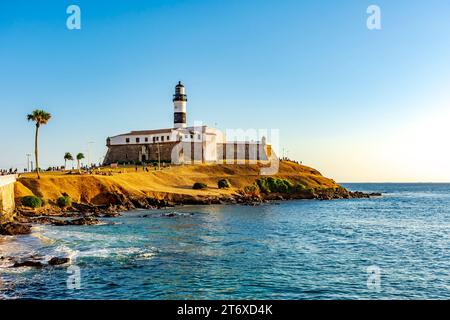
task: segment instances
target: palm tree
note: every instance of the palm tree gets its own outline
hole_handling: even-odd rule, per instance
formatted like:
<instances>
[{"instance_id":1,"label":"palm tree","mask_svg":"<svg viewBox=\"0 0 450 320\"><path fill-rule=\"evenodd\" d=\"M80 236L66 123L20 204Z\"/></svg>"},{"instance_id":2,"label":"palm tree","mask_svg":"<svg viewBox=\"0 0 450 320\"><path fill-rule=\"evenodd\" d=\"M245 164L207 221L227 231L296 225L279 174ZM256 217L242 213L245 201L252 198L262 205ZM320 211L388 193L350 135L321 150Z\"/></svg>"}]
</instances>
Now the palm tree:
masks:
<instances>
[{"instance_id":1,"label":"palm tree","mask_svg":"<svg viewBox=\"0 0 450 320\"><path fill-rule=\"evenodd\" d=\"M36 170L38 178L40 180L40 176L39 172L40 170L38 158L38 135L40 126L43 125L47 124L48 122L51 118L51 114L42 110L34 110L32 113L27 115L27 120L35 122L36 129L35 134L35 158Z\"/></svg>"},{"instance_id":2,"label":"palm tree","mask_svg":"<svg viewBox=\"0 0 450 320\"><path fill-rule=\"evenodd\" d=\"M81 171L80 168L80 161L85 158L84 154L82 153L78 153L76 157L77 161L78 170Z\"/></svg>"},{"instance_id":3,"label":"palm tree","mask_svg":"<svg viewBox=\"0 0 450 320\"><path fill-rule=\"evenodd\" d=\"M66 165L67 163L67 161L73 161L73 156L70 154L72 153L66 152L64 156L64 158L65 164L64 169L67 169Z\"/></svg>"}]
</instances>

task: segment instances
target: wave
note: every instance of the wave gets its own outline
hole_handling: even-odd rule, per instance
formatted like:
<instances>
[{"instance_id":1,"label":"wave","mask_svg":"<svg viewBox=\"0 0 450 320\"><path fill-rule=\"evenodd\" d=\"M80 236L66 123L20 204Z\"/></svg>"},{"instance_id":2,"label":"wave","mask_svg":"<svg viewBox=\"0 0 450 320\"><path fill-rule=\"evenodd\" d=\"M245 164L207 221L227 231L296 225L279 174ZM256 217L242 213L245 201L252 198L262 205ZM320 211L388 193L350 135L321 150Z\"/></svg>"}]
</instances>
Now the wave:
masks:
<instances>
[{"instance_id":1,"label":"wave","mask_svg":"<svg viewBox=\"0 0 450 320\"><path fill-rule=\"evenodd\" d=\"M81 251L77 251L75 258L84 258L88 257L103 258L113 257L120 258L126 258L149 259L153 257L160 252L157 248L153 247L146 248L136 247L119 248L115 247L110 247L108 248L95 248L87 250Z\"/></svg>"}]
</instances>

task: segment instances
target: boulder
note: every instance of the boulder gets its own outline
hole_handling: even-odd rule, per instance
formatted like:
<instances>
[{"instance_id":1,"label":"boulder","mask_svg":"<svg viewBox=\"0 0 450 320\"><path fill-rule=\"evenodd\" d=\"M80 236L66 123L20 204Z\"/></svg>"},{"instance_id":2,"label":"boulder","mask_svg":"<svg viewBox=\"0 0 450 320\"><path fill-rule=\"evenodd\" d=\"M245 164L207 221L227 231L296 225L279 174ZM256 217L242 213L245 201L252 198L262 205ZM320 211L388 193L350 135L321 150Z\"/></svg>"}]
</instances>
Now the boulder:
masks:
<instances>
[{"instance_id":1,"label":"boulder","mask_svg":"<svg viewBox=\"0 0 450 320\"><path fill-rule=\"evenodd\" d=\"M382 197L382 193L374 192L372 193L371 194L370 192L369 197Z\"/></svg>"},{"instance_id":2,"label":"boulder","mask_svg":"<svg viewBox=\"0 0 450 320\"><path fill-rule=\"evenodd\" d=\"M84 225L95 225L99 223L99 220L95 218L89 217L82 217L71 220L64 220L47 217L40 217L33 219L32 222L37 223L46 224L50 224L56 226L60 226L75 225L79 226Z\"/></svg>"},{"instance_id":3,"label":"boulder","mask_svg":"<svg viewBox=\"0 0 450 320\"><path fill-rule=\"evenodd\" d=\"M40 268L44 265L42 263L38 261L26 260L27 261L19 262L15 262L13 266L11 266L15 268L22 267L33 267Z\"/></svg>"},{"instance_id":4,"label":"boulder","mask_svg":"<svg viewBox=\"0 0 450 320\"><path fill-rule=\"evenodd\" d=\"M80 218L69 221L65 221L67 222L67 225L94 225L99 224L99 220L95 218L87 217L82 217L84 218Z\"/></svg>"},{"instance_id":5,"label":"boulder","mask_svg":"<svg viewBox=\"0 0 450 320\"><path fill-rule=\"evenodd\" d=\"M49 265L54 266L66 264L70 262L70 258L64 257L52 257L48 262Z\"/></svg>"},{"instance_id":6,"label":"boulder","mask_svg":"<svg viewBox=\"0 0 450 320\"><path fill-rule=\"evenodd\" d=\"M10 222L5 224L0 225L0 235L19 235L30 234L31 232L31 228L29 225L25 224L15 223Z\"/></svg>"}]
</instances>

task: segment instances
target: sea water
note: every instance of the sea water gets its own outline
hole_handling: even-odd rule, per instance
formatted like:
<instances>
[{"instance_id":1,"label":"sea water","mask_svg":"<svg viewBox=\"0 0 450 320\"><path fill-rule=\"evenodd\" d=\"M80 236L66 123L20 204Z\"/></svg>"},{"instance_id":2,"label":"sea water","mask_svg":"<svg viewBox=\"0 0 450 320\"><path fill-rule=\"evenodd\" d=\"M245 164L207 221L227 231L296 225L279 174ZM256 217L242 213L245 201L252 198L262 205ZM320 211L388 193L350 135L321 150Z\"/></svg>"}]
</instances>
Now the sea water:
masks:
<instances>
[{"instance_id":1,"label":"sea water","mask_svg":"<svg viewBox=\"0 0 450 320\"><path fill-rule=\"evenodd\" d=\"M103 219L100 226L35 226L31 235L19 237L4 237L0 241L0 298L69 299L413 299L450 299L450 184L345 184L349 189L370 192L383 192L382 198L324 201L290 201L258 206L224 205L200 206L187 206L161 210L142 210L127 212L117 218ZM71 258L71 265L39 268L10 268L11 262L7 257L19 259L31 258L45 262L55 256ZM77 286L70 285L74 277L79 277Z\"/></svg>"}]
</instances>

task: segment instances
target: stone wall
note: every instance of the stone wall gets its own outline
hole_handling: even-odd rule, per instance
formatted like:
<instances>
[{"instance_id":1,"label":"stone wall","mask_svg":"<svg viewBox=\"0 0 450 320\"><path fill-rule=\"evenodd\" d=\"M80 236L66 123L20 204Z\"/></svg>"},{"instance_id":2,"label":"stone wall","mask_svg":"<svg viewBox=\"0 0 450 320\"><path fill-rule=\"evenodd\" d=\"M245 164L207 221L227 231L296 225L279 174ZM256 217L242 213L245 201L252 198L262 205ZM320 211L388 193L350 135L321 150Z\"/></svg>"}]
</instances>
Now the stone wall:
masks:
<instances>
[{"instance_id":1,"label":"stone wall","mask_svg":"<svg viewBox=\"0 0 450 320\"><path fill-rule=\"evenodd\" d=\"M112 145L108 147L107 153L105 157L104 164L108 165L112 163L121 162L130 162L134 163L144 161L158 161L158 150L160 154L160 160L162 161L171 162L171 154L172 150L177 143L178 142L163 142L165 143L160 143L158 148L158 144L124 145Z\"/></svg>"},{"instance_id":2,"label":"stone wall","mask_svg":"<svg viewBox=\"0 0 450 320\"><path fill-rule=\"evenodd\" d=\"M265 144L257 143L223 143L213 144L216 146L215 150L211 150L211 145L207 146L207 142L166 142L157 144L148 144L112 145L108 146L108 151L105 157L104 164L108 165L112 163L133 163L158 160L158 149L161 156L160 160L177 164L184 163L198 163L207 162L230 163L244 163L262 161L267 161L270 157L270 146ZM210 159L213 154L215 159ZM172 159L172 153L175 155Z\"/></svg>"},{"instance_id":3,"label":"stone wall","mask_svg":"<svg viewBox=\"0 0 450 320\"><path fill-rule=\"evenodd\" d=\"M9 175L7 176L0 176L0 219L4 219L8 220L12 215L14 211L15 207L14 190L14 184L16 180L16 175Z\"/></svg>"}]
</instances>

